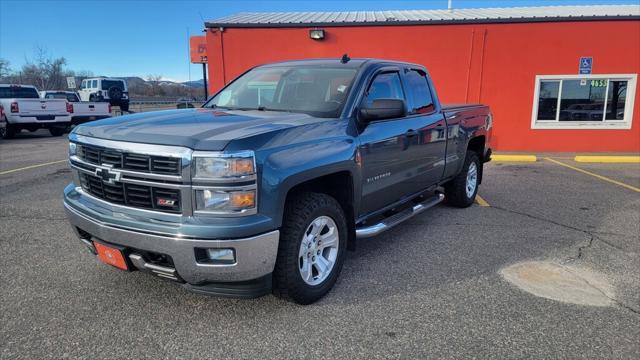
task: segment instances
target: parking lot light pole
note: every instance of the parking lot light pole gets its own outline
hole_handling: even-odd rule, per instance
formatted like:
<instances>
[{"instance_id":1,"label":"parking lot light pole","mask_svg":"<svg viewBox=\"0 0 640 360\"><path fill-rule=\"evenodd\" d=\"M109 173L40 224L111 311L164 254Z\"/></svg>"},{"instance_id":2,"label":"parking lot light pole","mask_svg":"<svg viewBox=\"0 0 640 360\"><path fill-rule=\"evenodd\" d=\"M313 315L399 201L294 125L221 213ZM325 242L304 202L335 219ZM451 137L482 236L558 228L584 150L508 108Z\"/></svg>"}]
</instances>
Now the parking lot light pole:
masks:
<instances>
[{"instance_id":1,"label":"parking lot light pole","mask_svg":"<svg viewBox=\"0 0 640 360\"><path fill-rule=\"evenodd\" d=\"M205 102L208 98L208 93L207 82L207 78L206 63L202 63L203 71L204 92L205 96Z\"/></svg>"}]
</instances>

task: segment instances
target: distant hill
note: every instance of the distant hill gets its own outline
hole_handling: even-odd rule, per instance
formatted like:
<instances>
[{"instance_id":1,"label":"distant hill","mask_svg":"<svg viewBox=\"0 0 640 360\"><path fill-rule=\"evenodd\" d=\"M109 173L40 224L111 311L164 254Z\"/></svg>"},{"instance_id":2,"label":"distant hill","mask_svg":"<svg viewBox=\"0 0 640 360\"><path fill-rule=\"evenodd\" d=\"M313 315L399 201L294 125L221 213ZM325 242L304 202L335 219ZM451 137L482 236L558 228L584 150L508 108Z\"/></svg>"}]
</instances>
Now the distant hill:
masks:
<instances>
[{"instance_id":1,"label":"distant hill","mask_svg":"<svg viewBox=\"0 0 640 360\"><path fill-rule=\"evenodd\" d=\"M153 81L146 80L140 77L128 77L116 77L118 78L126 80L128 85L129 91L133 97L146 96L194 96L198 97L203 96L204 87L204 83L203 79L184 82L176 82L167 80Z\"/></svg>"},{"instance_id":2,"label":"distant hill","mask_svg":"<svg viewBox=\"0 0 640 360\"><path fill-rule=\"evenodd\" d=\"M204 79L200 79L198 80L189 81L181 83L187 86L195 88L204 88Z\"/></svg>"},{"instance_id":3,"label":"distant hill","mask_svg":"<svg viewBox=\"0 0 640 360\"><path fill-rule=\"evenodd\" d=\"M158 86L167 87L180 86L193 88L197 89L200 88L204 88L204 79L196 80L182 82L175 82L166 80L162 80L158 82ZM118 78L125 79L130 87L141 86L152 86L154 82L146 80L140 77L116 77Z\"/></svg>"}]
</instances>

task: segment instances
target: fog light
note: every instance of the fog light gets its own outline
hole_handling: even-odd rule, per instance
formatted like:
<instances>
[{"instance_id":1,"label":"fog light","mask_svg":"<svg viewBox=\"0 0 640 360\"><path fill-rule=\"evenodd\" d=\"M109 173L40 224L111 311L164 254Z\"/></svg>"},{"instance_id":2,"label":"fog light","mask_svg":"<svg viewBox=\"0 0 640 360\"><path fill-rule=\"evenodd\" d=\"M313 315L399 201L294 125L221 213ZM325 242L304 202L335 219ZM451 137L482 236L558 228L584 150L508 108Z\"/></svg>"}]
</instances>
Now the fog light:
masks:
<instances>
[{"instance_id":1,"label":"fog light","mask_svg":"<svg viewBox=\"0 0 640 360\"><path fill-rule=\"evenodd\" d=\"M73 156L77 154L77 144L73 142L69 142L69 152L68 150L69 156Z\"/></svg>"},{"instance_id":2,"label":"fog light","mask_svg":"<svg viewBox=\"0 0 640 360\"><path fill-rule=\"evenodd\" d=\"M210 248L208 249L204 249L204 256L200 256L200 262L211 264L232 264L236 263L235 253L234 249L230 248L226 248L214 249Z\"/></svg>"}]
</instances>

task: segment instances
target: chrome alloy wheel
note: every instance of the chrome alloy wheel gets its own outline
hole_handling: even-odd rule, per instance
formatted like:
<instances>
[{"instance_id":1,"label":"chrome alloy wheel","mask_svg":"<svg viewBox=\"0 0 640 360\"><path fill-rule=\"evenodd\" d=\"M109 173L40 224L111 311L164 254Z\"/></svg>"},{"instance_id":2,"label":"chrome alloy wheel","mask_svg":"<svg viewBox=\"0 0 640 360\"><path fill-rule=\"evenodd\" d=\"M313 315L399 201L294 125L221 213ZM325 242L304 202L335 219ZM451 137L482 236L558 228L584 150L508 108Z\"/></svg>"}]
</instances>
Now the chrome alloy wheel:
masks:
<instances>
[{"instance_id":1,"label":"chrome alloy wheel","mask_svg":"<svg viewBox=\"0 0 640 360\"><path fill-rule=\"evenodd\" d=\"M298 263L299 271L302 278L307 284L312 286L321 284L331 273L337 259L339 246L339 233L338 228L333 219L327 216L320 216L312 221L305 232L301 240Z\"/></svg>"},{"instance_id":2,"label":"chrome alloy wheel","mask_svg":"<svg viewBox=\"0 0 640 360\"><path fill-rule=\"evenodd\" d=\"M471 162L468 168L466 180L466 184L465 188L467 197L469 198L473 197L474 194L477 186L478 176L478 170L475 162Z\"/></svg>"}]
</instances>

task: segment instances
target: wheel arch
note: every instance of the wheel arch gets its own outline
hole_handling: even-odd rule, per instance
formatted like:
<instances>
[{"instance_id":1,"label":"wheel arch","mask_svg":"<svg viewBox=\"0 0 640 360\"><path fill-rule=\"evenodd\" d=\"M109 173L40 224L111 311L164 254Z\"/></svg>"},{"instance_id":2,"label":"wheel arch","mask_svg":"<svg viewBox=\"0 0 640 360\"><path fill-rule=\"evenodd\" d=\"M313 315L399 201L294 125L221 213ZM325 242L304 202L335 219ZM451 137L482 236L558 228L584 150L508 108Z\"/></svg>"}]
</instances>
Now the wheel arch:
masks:
<instances>
[{"instance_id":1,"label":"wheel arch","mask_svg":"<svg viewBox=\"0 0 640 360\"><path fill-rule=\"evenodd\" d=\"M355 214L358 204L356 197L355 179L352 171L344 169L308 178L299 179L295 183L290 183L284 196L283 209L285 204L298 193L305 192L312 192L325 194L332 197L338 201L345 215L348 229L347 248L351 250L355 250Z\"/></svg>"}]
</instances>

